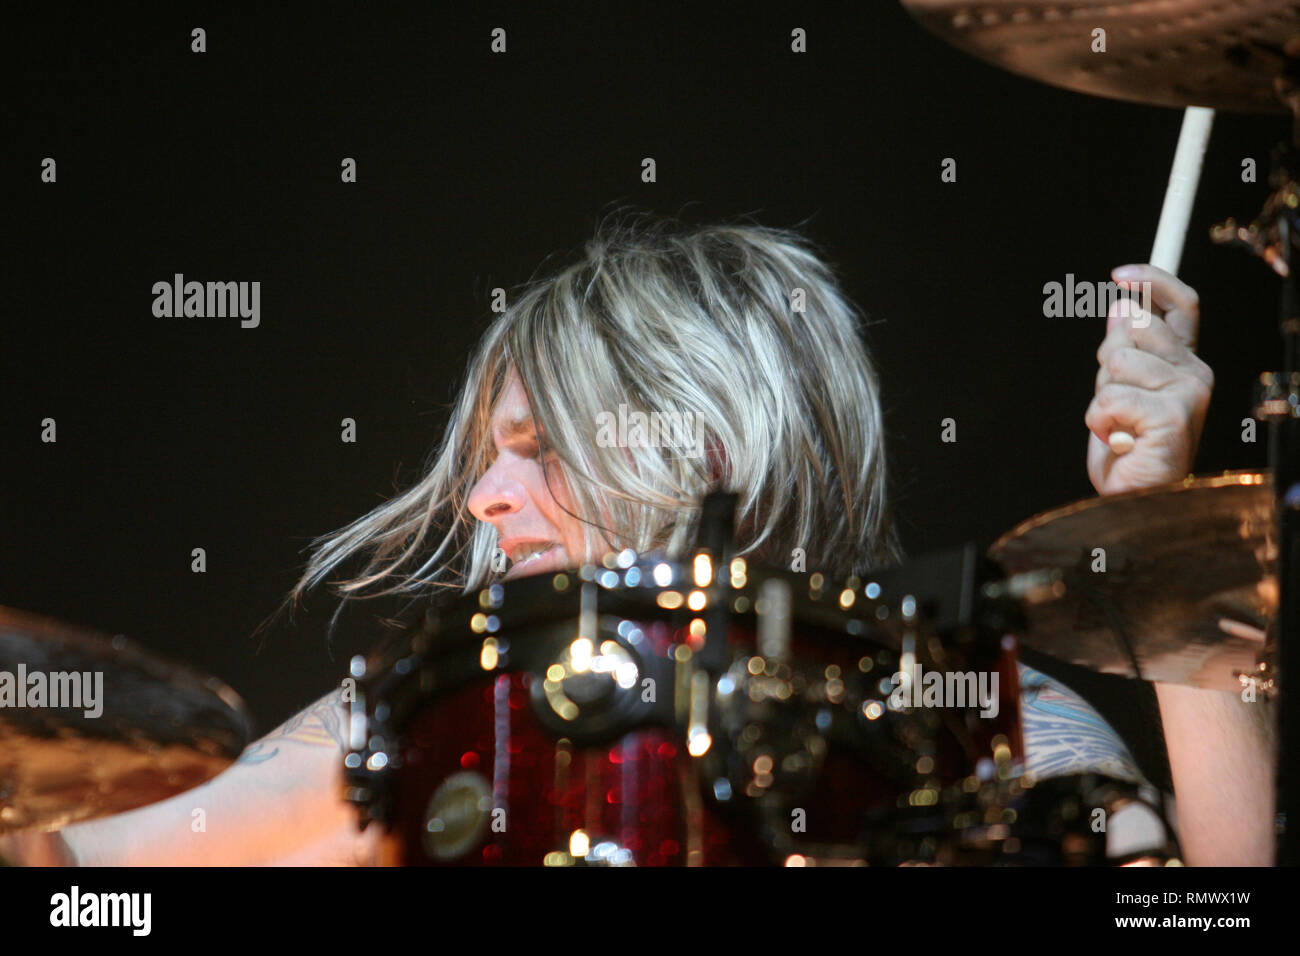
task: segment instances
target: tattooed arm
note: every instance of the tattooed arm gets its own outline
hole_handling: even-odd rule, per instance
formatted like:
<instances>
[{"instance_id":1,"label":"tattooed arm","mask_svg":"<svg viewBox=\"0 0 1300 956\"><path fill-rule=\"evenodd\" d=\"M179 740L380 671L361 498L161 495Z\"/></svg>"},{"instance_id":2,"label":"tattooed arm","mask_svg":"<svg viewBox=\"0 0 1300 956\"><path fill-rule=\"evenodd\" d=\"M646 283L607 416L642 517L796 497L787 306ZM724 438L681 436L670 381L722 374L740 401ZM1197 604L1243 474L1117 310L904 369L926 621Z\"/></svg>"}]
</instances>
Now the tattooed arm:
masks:
<instances>
[{"instance_id":1,"label":"tattooed arm","mask_svg":"<svg viewBox=\"0 0 1300 956\"><path fill-rule=\"evenodd\" d=\"M1074 691L1039 671L1022 664L1019 668L1021 688L1022 727L1026 753L1026 770L1039 779L1076 774L1093 773L1134 783L1146 782L1123 741L1099 713Z\"/></svg>"},{"instance_id":2,"label":"tattooed arm","mask_svg":"<svg viewBox=\"0 0 1300 956\"><path fill-rule=\"evenodd\" d=\"M1169 833L1161 814L1163 799L1159 791L1146 780L1123 741L1105 719L1076 692L1040 671L1020 664L1022 728L1026 754L1026 771L1039 780L1063 776L1094 774L1135 785L1137 801L1117 808L1106 819L1106 849L1109 857L1118 858L1144 851L1162 849L1173 842L1174 835Z\"/></svg>"},{"instance_id":3,"label":"tattooed arm","mask_svg":"<svg viewBox=\"0 0 1300 956\"><path fill-rule=\"evenodd\" d=\"M69 827L60 834L73 861L81 865L197 865L318 864L351 865L372 860L379 827L370 827L365 835L358 832L355 809L343 801L341 769L346 711L333 691L248 748L230 768L206 784L159 803L122 814Z\"/></svg>"},{"instance_id":4,"label":"tattooed arm","mask_svg":"<svg viewBox=\"0 0 1300 956\"><path fill-rule=\"evenodd\" d=\"M1270 865L1273 854L1272 829L1260 823L1274 818L1272 775L1274 765L1271 715L1266 701L1244 703L1236 695L1156 683L1177 804L1175 822L1183 861L1191 865ZM1040 778L1090 771L1133 782L1145 782L1123 743L1100 715L1072 690L1021 664L1022 713L1027 769Z\"/></svg>"}]
</instances>

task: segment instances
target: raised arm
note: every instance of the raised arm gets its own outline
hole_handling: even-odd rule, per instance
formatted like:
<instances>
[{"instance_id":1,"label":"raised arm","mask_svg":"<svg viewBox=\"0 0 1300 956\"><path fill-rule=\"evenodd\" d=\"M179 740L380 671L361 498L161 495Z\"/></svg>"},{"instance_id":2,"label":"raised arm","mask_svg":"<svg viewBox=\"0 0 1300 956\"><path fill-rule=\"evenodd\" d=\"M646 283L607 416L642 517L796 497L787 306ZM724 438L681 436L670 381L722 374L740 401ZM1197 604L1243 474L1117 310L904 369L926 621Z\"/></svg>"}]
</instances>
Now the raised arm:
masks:
<instances>
[{"instance_id":1,"label":"raised arm","mask_svg":"<svg viewBox=\"0 0 1300 956\"><path fill-rule=\"evenodd\" d=\"M1148 264L1117 268L1116 281L1151 282L1152 299L1163 317L1121 302L1111 309L1106 337L1099 350L1096 393L1085 418L1089 430L1088 471L1095 488L1103 495L1179 481L1190 473L1214 382L1212 371L1195 353L1199 320L1198 298L1194 290L1168 273ZM1272 714L1266 701L1245 702L1238 695L1171 685L1155 684L1175 792L1178 833L1186 862L1193 865L1270 865L1273 860L1273 779L1276 761L1272 738ZM1123 456L1112 453L1106 441L1112 428L1127 431L1137 439L1134 448Z\"/></svg>"}]
</instances>

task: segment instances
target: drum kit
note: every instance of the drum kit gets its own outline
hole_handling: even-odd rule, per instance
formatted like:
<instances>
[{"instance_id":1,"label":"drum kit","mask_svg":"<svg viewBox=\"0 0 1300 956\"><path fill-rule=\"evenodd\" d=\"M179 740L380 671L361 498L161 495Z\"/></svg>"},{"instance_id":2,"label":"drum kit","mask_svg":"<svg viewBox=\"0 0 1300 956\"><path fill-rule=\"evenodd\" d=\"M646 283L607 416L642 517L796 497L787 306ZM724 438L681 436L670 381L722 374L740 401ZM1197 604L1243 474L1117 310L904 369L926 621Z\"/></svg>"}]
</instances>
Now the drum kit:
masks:
<instances>
[{"instance_id":1,"label":"drum kit","mask_svg":"<svg viewBox=\"0 0 1300 956\"><path fill-rule=\"evenodd\" d=\"M1104 673L1276 700L1279 710L1278 862L1296 863L1299 828L1284 826L1300 794L1289 755L1300 734L1300 701L1284 687L1285 662L1300 658L1300 604L1295 587L1300 558L1300 321L1291 260L1300 196L1290 149L1281 151L1264 211L1247 227L1227 222L1214 235L1254 251L1282 278L1283 370L1263 374L1253 414L1270 425L1270 472L1233 472L1069 505L1030 518L982 552L970 544L847 581L764 566L735 553L733 495L710 494L690 553L672 556L623 552L592 566L491 585L423 613L409 627L352 665L343 789L365 825L385 827L382 862L401 865L1112 865L1177 861L1171 838L1117 851L1095 819L1151 799L1142 786L1091 774L1037 780L1026 764L1016 659L1022 647ZM917 20L944 40L1011 71L1078 91L1188 110L1152 261L1176 271L1212 109L1298 114L1300 3L1265 0L1090 3L1067 0L902 0ZM49 830L152 803L210 780L237 756L252 737L246 709L230 688L129 645L20 612L0 609L0 705L8 674L103 674L102 714L66 708L0 706L0 831ZM1105 574L1092 563L1098 547L1106 553Z\"/></svg>"},{"instance_id":2,"label":"drum kit","mask_svg":"<svg viewBox=\"0 0 1300 956\"><path fill-rule=\"evenodd\" d=\"M838 865L1089 864L1107 861L1105 836L1089 825L1093 807L1111 813L1142 797L1138 787L1091 776L1035 782L1025 770L1015 650L1028 605L1061 600L1062 568L1039 568L1006 577L970 545L932 555L868 578L839 580L754 565L730 550L735 497L717 492L706 499L695 549L685 561L625 552L577 570L489 586L425 617L376 653L351 662L358 685L351 715L346 791L363 821L387 828L383 862L400 865ZM899 674L991 677L929 702L916 683L900 694Z\"/></svg>"}]
</instances>

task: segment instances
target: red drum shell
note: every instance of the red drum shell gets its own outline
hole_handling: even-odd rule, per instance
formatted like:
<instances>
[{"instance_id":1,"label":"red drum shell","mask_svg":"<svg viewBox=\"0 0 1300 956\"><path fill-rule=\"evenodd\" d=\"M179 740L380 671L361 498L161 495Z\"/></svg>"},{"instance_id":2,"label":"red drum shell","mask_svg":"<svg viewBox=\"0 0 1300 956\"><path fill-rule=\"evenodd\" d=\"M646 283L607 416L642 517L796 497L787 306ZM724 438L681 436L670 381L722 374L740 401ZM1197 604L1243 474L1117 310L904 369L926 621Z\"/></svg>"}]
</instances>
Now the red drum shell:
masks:
<instances>
[{"instance_id":1,"label":"red drum shell","mask_svg":"<svg viewBox=\"0 0 1300 956\"><path fill-rule=\"evenodd\" d=\"M715 779L701 779L707 766L689 755L679 729L642 726L599 746L577 746L542 723L534 709L532 684L542 677L519 670L488 673L420 706L397 732L400 758L391 769L391 827L384 862L405 865L569 865L586 860L651 866L780 864L786 857L761 841L753 802L740 793L715 801ZM797 808L804 813L796 845L856 847L861 857L864 821L871 813L888 814L908 797L892 773L917 753L898 742L873 755L830 745ZM921 711L915 719L935 722L937 742L930 750L936 778L948 786L972 775L979 756L991 753L997 737L1018 759L1022 751L1014 652L1010 645L981 662L1000 673L1000 716L968 723L968 732L951 732L952 715ZM879 657L897 663L897 655L868 642L800 624L796 610L793 639L793 666L813 675L860 673L868 660L884 675L894 669L877 665ZM690 641L686 629L660 621L640 623L654 653L671 654L674 647ZM755 651L753 632L737 618L730 624L729 643L740 661ZM530 639L525 629L509 636L511 643Z\"/></svg>"}]
</instances>

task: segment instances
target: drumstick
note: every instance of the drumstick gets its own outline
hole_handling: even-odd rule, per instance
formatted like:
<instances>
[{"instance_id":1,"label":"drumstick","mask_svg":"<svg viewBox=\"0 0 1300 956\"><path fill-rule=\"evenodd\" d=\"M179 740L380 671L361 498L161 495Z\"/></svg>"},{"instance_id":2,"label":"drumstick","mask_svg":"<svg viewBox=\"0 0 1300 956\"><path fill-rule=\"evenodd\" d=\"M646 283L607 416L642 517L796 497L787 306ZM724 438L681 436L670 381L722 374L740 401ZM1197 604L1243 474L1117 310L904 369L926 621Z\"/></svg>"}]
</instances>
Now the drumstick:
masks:
<instances>
[{"instance_id":1,"label":"drumstick","mask_svg":"<svg viewBox=\"0 0 1300 956\"><path fill-rule=\"evenodd\" d=\"M1185 112L1149 262L1173 274L1177 274L1214 116L1214 110L1202 107L1188 107ZM1130 432L1112 429L1108 439L1111 450L1118 455L1124 455L1135 446L1135 438Z\"/></svg>"}]
</instances>

